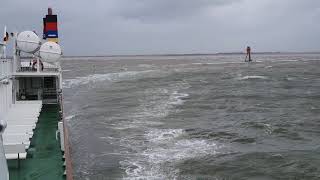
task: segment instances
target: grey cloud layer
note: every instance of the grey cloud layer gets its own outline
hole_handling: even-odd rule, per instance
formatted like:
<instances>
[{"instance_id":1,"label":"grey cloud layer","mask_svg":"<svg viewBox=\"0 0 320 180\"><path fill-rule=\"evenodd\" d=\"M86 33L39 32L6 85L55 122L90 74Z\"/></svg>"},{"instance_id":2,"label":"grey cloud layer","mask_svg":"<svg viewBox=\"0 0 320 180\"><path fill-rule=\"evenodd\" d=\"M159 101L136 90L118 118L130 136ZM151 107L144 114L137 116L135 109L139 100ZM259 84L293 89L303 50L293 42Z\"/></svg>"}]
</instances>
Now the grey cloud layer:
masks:
<instances>
[{"instance_id":1,"label":"grey cloud layer","mask_svg":"<svg viewBox=\"0 0 320 180\"><path fill-rule=\"evenodd\" d=\"M195 15L200 14L205 11L210 7L214 7L228 4L234 2L231 0L123 0L116 3L115 2L117 9L113 12L117 15L127 18L131 19L148 20L150 21L155 20L168 20L184 18Z\"/></svg>"},{"instance_id":2,"label":"grey cloud layer","mask_svg":"<svg viewBox=\"0 0 320 180\"><path fill-rule=\"evenodd\" d=\"M42 19L48 6L52 6L59 15L61 43L67 55L93 55L116 54L143 54L166 53L206 53L226 51L241 51L248 43L259 51L320 51L320 45L319 41L320 35L320 0L314 0L92 0L88 1L76 0L58 0L54 1L44 0L23 1L19 0L3 0L0 9L0 27L6 24L10 30L34 29L41 33Z\"/></svg>"}]
</instances>

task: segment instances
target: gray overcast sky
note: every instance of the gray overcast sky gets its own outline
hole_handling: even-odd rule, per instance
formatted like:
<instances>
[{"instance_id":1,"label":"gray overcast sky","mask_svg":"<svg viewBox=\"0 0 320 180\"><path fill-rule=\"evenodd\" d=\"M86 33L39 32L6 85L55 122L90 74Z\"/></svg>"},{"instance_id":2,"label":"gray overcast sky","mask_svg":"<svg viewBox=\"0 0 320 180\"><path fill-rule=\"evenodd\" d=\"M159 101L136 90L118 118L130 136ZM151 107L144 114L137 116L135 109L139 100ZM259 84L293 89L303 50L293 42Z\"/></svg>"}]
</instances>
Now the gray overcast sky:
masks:
<instances>
[{"instance_id":1,"label":"gray overcast sky","mask_svg":"<svg viewBox=\"0 0 320 180\"><path fill-rule=\"evenodd\" d=\"M9 30L37 30L40 34L42 27L42 17L46 14L48 5L59 15L59 34L65 55L101 55L124 54L151 54L174 53L208 53L242 51L248 43L257 51L320 51L320 0L85 0L1 0L0 17L1 26L7 25Z\"/></svg>"}]
</instances>

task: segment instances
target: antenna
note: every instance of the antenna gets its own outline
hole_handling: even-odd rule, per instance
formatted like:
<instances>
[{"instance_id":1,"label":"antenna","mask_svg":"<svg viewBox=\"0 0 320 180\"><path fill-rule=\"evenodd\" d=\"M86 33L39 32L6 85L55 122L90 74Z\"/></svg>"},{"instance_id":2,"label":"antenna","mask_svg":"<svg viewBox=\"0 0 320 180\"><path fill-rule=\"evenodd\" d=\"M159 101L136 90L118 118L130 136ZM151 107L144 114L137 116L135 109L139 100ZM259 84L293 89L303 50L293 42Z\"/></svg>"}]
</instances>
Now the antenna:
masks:
<instances>
[{"instance_id":1,"label":"antenna","mask_svg":"<svg viewBox=\"0 0 320 180\"><path fill-rule=\"evenodd\" d=\"M6 42L7 31L7 27L5 25L4 30L3 39L4 37L3 41Z\"/></svg>"},{"instance_id":2,"label":"antenna","mask_svg":"<svg viewBox=\"0 0 320 180\"><path fill-rule=\"evenodd\" d=\"M48 10L48 15L52 15L53 13L52 8L49 7Z\"/></svg>"}]
</instances>

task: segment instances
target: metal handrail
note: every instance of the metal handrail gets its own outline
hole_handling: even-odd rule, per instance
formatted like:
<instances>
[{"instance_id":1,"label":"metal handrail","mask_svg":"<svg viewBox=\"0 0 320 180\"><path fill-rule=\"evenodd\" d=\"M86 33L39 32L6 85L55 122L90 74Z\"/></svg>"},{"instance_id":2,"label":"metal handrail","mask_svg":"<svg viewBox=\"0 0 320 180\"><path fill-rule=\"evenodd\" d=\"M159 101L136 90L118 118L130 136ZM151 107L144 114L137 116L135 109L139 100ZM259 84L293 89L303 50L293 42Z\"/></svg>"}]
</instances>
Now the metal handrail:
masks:
<instances>
[{"instance_id":1,"label":"metal handrail","mask_svg":"<svg viewBox=\"0 0 320 180\"><path fill-rule=\"evenodd\" d=\"M4 147L3 146L3 141L1 133L0 136L0 179L3 180L9 180L9 175L7 163L5 155Z\"/></svg>"},{"instance_id":2,"label":"metal handrail","mask_svg":"<svg viewBox=\"0 0 320 180\"><path fill-rule=\"evenodd\" d=\"M22 67L17 71L20 72L37 72L37 69L30 67ZM57 72L60 70L57 68L44 68L44 69L39 72Z\"/></svg>"}]
</instances>

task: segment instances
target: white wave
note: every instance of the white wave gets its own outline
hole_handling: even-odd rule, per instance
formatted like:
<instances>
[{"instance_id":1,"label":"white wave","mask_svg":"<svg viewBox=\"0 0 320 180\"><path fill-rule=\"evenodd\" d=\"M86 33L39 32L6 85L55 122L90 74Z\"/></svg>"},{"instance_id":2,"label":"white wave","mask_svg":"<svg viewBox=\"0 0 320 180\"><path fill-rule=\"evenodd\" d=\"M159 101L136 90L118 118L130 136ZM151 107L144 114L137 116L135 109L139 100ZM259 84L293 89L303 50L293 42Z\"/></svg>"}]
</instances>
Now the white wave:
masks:
<instances>
[{"instance_id":1,"label":"white wave","mask_svg":"<svg viewBox=\"0 0 320 180\"><path fill-rule=\"evenodd\" d=\"M179 92L180 90L189 88L191 86L186 82L178 82L180 83L173 84L165 88L154 88L146 89L143 97L140 101L140 106L132 113L127 113L128 121L124 121L114 122L113 129L121 130L134 129L139 129L143 128L145 132L144 136L139 135L136 137L124 137L119 140L120 145L128 150L123 156L127 157L127 159L120 162L121 166L125 171L127 175L124 179L145 179L158 180L169 179L179 173L175 168L170 169L170 177L163 171L163 163L175 163L175 161L186 159L213 152L214 144L209 142L197 140L183 140L185 131L181 129L159 129L155 128L164 123L160 120L166 117L171 113L177 111L176 106L184 103L183 98L189 97L189 94ZM202 148L209 148L206 150L199 150ZM127 153L131 151L131 155Z\"/></svg>"},{"instance_id":2,"label":"white wave","mask_svg":"<svg viewBox=\"0 0 320 180\"><path fill-rule=\"evenodd\" d=\"M257 79L268 79L268 77L264 76L246 76L242 77L239 77L238 80L244 80Z\"/></svg>"},{"instance_id":3,"label":"white wave","mask_svg":"<svg viewBox=\"0 0 320 180\"><path fill-rule=\"evenodd\" d=\"M179 140L172 145L161 147L151 148L142 153L144 154L143 155L148 157L149 158L149 162L154 163L172 162L176 162L181 160L185 160L189 159L202 157L206 155L215 154L217 153L217 147L218 147L215 143L206 141L207 140L198 140L182 139L184 140Z\"/></svg>"},{"instance_id":4,"label":"white wave","mask_svg":"<svg viewBox=\"0 0 320 180\"><path fill-rule=\"evenodd\" d=\"M247 62L238 61L234 61L236 62L229 61L231 62L220 62L208 63L210 62L204 63L206 62L200 63L202 62L196 63L191 63L194 65L202 65L200 66L207 65L217 65L232 64L243 64Z\"/></svg>"},{"instance_id":5,"label":"white wave","mask_svg":"<svg viewBox=\"0 0 320 180\"><path fill-rule=\"evenodd\" d=\"M174 87L162 88L154 88L146 89L144 93L146 95L140 100L141 104L136 109L133 113L128 113L127 118L128 116L128 121L122 121L116 122L112 128L118 130L122 130L138 128L145 127L152 127L162 125L161 119L167 117L170 113L179 111L175 107L183 104L186 101L182 98L186 98L190 95L186 93L181 93L176 89L186 89L190 87L189 83L184 82L182 83L178 83L172 86Z\"/></svg>"},{"instance_id":6,"label":"white wave","mask_svg":"<svg viewBox=\"0 0 320 180\"><path fill-rule=\"evenodd\" d=\"M240 60L242 61L233 61L217 62L203 62L191 63L194 65L217 65L232 64L246 64L250 63L248 64L255 63L263 63L263 61L259 61L259 60L251 62L247 62Z\"/></svg>"},{"instance_id":7,"label":"white wave","mask_svg":"<svg viewBox=\"0 0 320 180\"><path fill-rule=\"evenodd\" d=\"M69 120L73 119L76 115L70 115L64 118L65 120Z\"/></svg>"},{"instance_id":8,"label":"white wave","mask_svg":"<svg viewBox=\"0 0 320 180\"><path fill-rule=\"evenodd\" d=\"M273 62L299 62L301 60L273 60L275 61L270 61Z\"/></svg>"},{"instance_id":9,"label":"white wave","mask_svg":"<svg viewBox=\"0 0 320 180\"><path fill-rule=\"evenodd\" d=\"M190 94L182 93L178 93L178 91L174 91L170 97L169 104L174 105L181 105L186 101L184 100L182 99L190 96L188 95Z\"/></svg>"},{"instance_id":10,"label":"white wave","mask_svg":"<svg viewBox=\"0 0 320 180\"><path fill-rule=\"evenodd\" d=\"M138 76L143 77L146 73L155 72L151 70L147 70L145 71L128 71L115 73L99 74L93 74L83 77L79 77L72 79L65 79L63 82L63 87L66 88L70 88L76 86L82 85L104 81L116 82L118 81L130 79L135 78Z\"/></svg>"},{"instance_id":11,"label":"white wave","mask_svg":"<svg viewBox=\"0 0 320 180\"><path fill-rule=\"evenodd\" d=\"M139 64L138 67L145 68L153 68L154 66L150 64Z\"/></svg>"},{"instance_id":12,"label":"white wave","mask_svg":"<svg viewBox=\"0 0 320 180\"><path fill-rule=\"evenodd\" d=\"M184 130L180 129L153 129L145 134L146 139L150 143L146 145L147 149L136 153L135 156L120 163L127 173L127 177L123 179L175 179L180 171L176 169L174 167L175 164L189 159L198 158L208 155L212 155L216 154L219 147L216 143L209 141L205 140L183 139Z\"/></svg>"},{"instance_id":13,"label":"white wave","mask_svg":"<svg viewBox=\"0 0 320 180\"><path fill-rule=\"evenodd\" d=\"M150 119L148 120L135 120L131 122L124 122L116 123L111 126L113 128L111 129L117 130L121 130L134 129L138 129L142 127L149 126L158 126L164 124L161 122L153 121Z\"/></svg>"},{"instance_id":14,"label":"white wave","mask_svg":"<svg viewBox=\"0 0 320 180\"><path fill-rule=\"evenodd\" d=\"M154 129L152 130L148 130L150 131L145 134L147 135L145 135L150 142L167 142L178 137L183 135L185 133L184 130L180 129L164 129L166 130L158 129Z\"/></svg>"}]
</instances>

